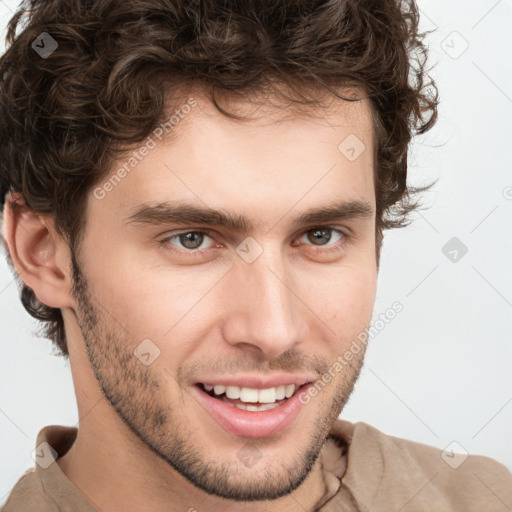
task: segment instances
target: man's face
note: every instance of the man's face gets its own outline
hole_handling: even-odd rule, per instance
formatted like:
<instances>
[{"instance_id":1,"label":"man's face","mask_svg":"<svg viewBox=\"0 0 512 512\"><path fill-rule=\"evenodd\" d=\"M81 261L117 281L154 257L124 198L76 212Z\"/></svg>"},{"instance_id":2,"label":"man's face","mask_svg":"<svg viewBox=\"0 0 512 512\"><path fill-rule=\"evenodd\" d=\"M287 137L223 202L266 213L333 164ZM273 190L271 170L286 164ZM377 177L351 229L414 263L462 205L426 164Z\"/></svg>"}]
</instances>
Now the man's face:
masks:
<instances>
[{"instance_id":1,"label":"man's face","mask_svg":"<svg viewBox=\"0 0 512 512\"><path fill-rule=\"evenodd\" d=\"M150 149L130 169L100 200L91 192L88 198L84 240L77 255L75 278L76 317L95 378L77 384L83 388L99 385L117 413L115 422L123 421L144 445L205 492L234 500L275 499L294 490L308 475L331 427L349 397L362 364L364 349L339 371L332 366L370 322L376 287L375 226L372 129L368 103L333 101L328 112L319 106L308 115L284 117L281 109L269 107L258 118L244 123L223 117L205 98L196 95L197 103L162 143L154 134ZM250 230L169 217L163 205L219 210L253 225ZM299 223L299 215L345 203L358 203L337 218L315 217ZM241 399L228 399L219 387L208 393L212 385L236 385L242 389ZM283 386L296 383L295 395L272 404L273 399L282 397ZM319 391L307 401L298 398L315 384ZM118 162L100 187L128 161L130 154ZM276 388L255 394L260 389Z\"/></svg>"}]
</instances>

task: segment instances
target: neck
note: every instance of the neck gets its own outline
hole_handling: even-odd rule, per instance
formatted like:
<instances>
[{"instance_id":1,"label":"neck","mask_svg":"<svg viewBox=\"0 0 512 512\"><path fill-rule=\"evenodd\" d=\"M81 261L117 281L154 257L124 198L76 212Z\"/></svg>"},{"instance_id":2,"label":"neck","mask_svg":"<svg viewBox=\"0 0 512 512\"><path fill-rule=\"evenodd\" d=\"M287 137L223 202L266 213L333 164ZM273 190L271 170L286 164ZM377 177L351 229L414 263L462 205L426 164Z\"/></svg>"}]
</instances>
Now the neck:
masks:
<instances>
[{"instance_id":1,"label":"neck","mask_svg":"<svg viewBox=\"0 0 512 512\"><path fill-rule=\"evenodd\" d=\"M238 512L250 510L254 512L277 510L284 512L300 510L312 512L327 490L319 456L312 470L300 486L291 493L276 500L268 501L237 502L210 495L193 485L145 445L123 424L118 424L117 428L112 429L112 423L101 425L112 411L103 399L81 423L75 443L66 454L57 460L62 471L93 507L103 511L122 510L126 512L137 512L147 508L155 512L168 512L170 502L175 510L207 510L213 512Z\"/></svg>"}]
</instances>

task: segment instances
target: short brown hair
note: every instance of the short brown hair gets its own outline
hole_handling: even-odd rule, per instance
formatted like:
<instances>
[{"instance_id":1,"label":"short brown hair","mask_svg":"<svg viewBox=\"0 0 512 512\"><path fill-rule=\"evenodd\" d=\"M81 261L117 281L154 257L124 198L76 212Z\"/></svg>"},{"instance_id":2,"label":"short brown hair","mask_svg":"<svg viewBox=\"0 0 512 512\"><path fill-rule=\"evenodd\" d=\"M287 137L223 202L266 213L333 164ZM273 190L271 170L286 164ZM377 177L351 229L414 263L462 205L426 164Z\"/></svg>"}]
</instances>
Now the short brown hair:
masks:
<instances>
[{"instance_id":1,"label":"short brown hair","mask_svg":"<svg viewBox=\"0 0 512 512\"><path fill-rule=\"evenodd\" d=\"M418 29L419 13L413 0L25 0L9 23L7 37L8 49L0 60L0 209L8 191L19 192L28 206L38 213L53 215L59 235L63 234L74 252L83 228L86 193L109 171L114 158L129 147L144 140L173 106L173 93L190 84L199 84L222 113L232 116L217 104L215 93L228 97L250 92L267 91L276 83L284 84L294 105L316 103L305 91L313 89L327 91L340 97L334 89L356 86L371 100L375 134L376 247L378 261L383 230L407 225L409 213L418 206L412 195L426 188L411 188L406 185L408 145L414 133L422 134L433 126L437 117L438 91L426 68L427 50ZM43 323L42 335L51 339L63 355L69 355L61 310L42 305L30 288L21 283L21 301L29 313ZM45 32L59 45L50 55L39 56L33 45Z\"/></svg>"}]
</instances>

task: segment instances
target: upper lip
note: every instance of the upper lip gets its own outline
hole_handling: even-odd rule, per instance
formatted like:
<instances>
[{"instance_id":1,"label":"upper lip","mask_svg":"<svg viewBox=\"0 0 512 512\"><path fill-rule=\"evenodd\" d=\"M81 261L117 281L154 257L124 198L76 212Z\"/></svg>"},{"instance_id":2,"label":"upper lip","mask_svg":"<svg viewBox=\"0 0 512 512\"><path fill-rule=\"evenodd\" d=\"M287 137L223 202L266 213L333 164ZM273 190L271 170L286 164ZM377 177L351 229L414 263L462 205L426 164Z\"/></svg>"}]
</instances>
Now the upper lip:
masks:
<instances>
[{"instance_id":1,"label":"upper lip","mask_svg":"<svg viewBox=\"0 0 512 512\"><path fill-rule=\"evenodd\" d=\"M302 375L278 375L270 377L269 376L247 375L242 375L227 377L209 378L205 378L200 381L196 382L196 384L204 384L213 386L217 385L230 386L245 387L257 389L264 389L293 384L299 387L314 380L313 376L304 374Z\"/></svg>"}]
</instances>

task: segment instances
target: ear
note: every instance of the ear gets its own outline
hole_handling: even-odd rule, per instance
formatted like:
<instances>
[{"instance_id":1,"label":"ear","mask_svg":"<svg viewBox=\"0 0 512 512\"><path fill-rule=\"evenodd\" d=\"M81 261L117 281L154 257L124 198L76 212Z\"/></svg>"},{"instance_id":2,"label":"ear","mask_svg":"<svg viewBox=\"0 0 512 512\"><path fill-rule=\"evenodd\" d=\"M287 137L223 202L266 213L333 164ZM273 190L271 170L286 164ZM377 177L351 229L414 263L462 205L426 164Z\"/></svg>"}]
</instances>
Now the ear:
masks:
<instances>
[{"instance_id":1,"label":"ear","mask_svg":"<svg viewBox=\"0 0 512 512\"><path fill-rule=\"evenodd\" d=\"M2 233L14 267L24 283L33 290L39 301L48 306L56 308L73 307L74 303L71 292L72 279L70 275L71 257L68 245L57 232L51 218L38 214L27 206L20 194L14 194L8 193L5 207Z\"/></svg>"}]
</instances>

